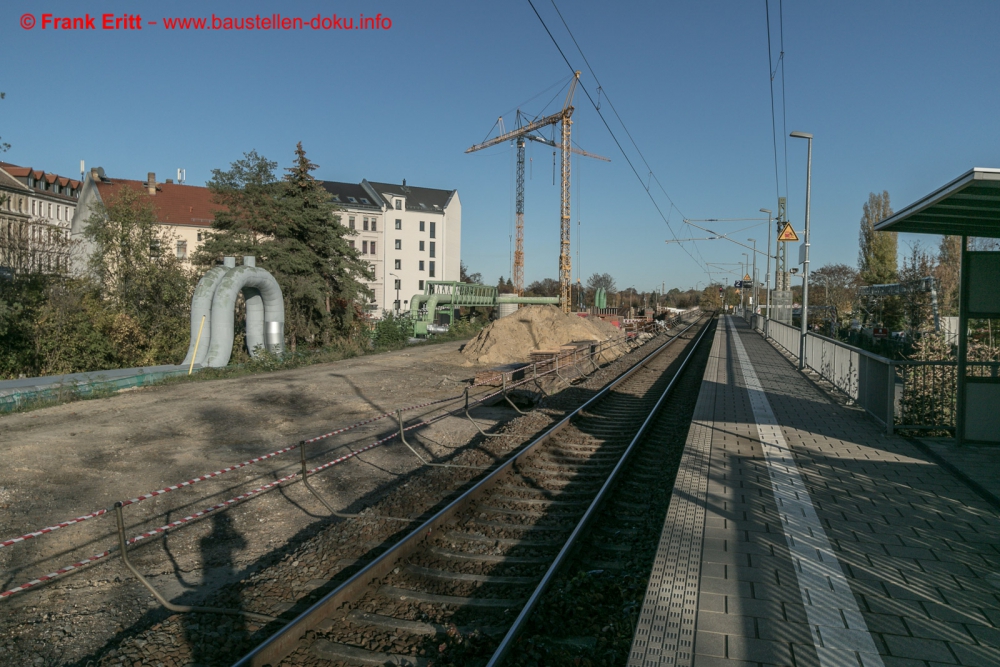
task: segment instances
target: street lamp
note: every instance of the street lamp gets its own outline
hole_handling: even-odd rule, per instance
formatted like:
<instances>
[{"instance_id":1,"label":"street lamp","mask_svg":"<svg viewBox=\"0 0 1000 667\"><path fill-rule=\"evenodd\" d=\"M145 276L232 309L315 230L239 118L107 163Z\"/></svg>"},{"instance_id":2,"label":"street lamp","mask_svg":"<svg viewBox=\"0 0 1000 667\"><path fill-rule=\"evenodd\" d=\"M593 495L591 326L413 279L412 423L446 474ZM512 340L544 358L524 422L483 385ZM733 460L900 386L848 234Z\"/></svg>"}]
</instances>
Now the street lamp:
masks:
<instances>
[{"instance_id":1,"label":"street lamp","mask_svg":"<svg viewBox=\"0 0 1000 667\"><path fill-rule=\"evenodd\" d=\"M388 274L395 278L395 287L397 294L395 302L395 308L397 316L400 314L400 304L401 306L399 291L400 293L401 281L398 276L392 273Z\"/></svg>"},{"instance_id":2,"label":"street lamp","mask_svg":"<svg viewBox=\"0 0 1000 667\"><path fill-rule=\"evenodd\" d=\"M807 173L805 206L803 268L803 287L802 312L799 369L805 368L806 362L806 336L808 329L809 279L810 225L811 183L811 150L813 135L805 132L793 131L789 135L794 138L803 138L808 140L807 157Z\"/></svg>"},{"instance_id":3,"label":"street lamp","mask_svg":"<svg viewBox=\"0 0 1000 667\"><path fill-rule=\"evenodd\" d=\"M753 290L752 295L751 312L755 313L759 303L759 297L757 287L756 252L756 239L748 238L748 242L753 242L753 266L751 274L752 280L752 288Z\"/></svg>"},{"instance_id":4,"label":"street lamp","mask_svg":"<svg viewBox=\"0 0 1000 667\"><path fill-rule=\"evenodd\" d=\"M760 212L766 212L768 215L768 239L767 250L766 273L766 296L765 323L765 336L769 335L770 305L771 288L770 284L771 232L771 222L772 210L760 208Z\"/></svg>"},{"instance_id":5,"label":"street lamp","mask_svg":"<svg viewBox=\"0 0 1000 667\"><path fill-rule=\"evenodd\" d=\"M744 318L746 314L746 286L742 284L742 278L741 281L741 308L743 311ZM748 274L750 261L748 253L741 253L747 259L743 265L743 273L745 277Z\"/></svg>"}]
</instances>

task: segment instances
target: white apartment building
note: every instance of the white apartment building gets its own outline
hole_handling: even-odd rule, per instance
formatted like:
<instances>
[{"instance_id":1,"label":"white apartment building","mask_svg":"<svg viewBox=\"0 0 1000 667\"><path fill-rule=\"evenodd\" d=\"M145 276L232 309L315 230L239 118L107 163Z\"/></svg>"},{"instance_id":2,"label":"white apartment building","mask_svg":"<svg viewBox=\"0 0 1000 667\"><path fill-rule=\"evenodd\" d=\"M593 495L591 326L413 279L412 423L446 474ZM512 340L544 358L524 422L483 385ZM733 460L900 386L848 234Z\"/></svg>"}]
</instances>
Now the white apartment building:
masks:
<instances>
[{"instance_id":1,"label":"white apartment building","mask_svg":"<svg viewBox=\"0 0 1000 667\"><path fill-rule=\"evenodd\" d=\"M458 281L460 276L461 238L461 203L457 191L408 186L404 178L402 185L364 181L359 184L324 181L323 186L334 198L334 202L342 208L340 223L357 231L358 235L352 238L354 246L373 267L376 279L366 284L374 291L373 301L367 307L371 315L377 317L385 310L407 311L413 294L423 293L426 280Z\"/></svg>"},{"instance_id":2,"label":"white apartment building","mask_svg":"<svg viewBox=\"0 0 1000 667\"><path fill-rule=\"evenodd\" d=\"M50 273L68 270L69 260L69 230L82 188L81 181L26 167L0 162L0 268L6 273L20 273L27 272Z\"/></svg>"}]
</instances>

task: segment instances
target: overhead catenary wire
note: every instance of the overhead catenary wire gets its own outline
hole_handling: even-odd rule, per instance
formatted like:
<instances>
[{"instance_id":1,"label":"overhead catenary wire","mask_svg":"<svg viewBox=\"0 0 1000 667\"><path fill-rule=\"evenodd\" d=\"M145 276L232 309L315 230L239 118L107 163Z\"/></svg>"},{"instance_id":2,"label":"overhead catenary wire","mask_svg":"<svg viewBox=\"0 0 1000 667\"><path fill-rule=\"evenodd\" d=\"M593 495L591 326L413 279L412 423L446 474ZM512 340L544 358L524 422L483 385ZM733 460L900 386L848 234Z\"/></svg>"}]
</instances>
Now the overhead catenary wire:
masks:
<instances>
[{"instance_id":1,"label":"overhead catenary wire","mask_svg":"<svg viewBox=\"0 0 1000 667\"><path fill-rule=\"evenodd\" d=\"M776 197L781 197L780 189L779 172L776 135L776 118L774 100L774 92L773 87L776 71L773 65L772 56L771 33L769 11L769 0L765 0L765 6L767 37L769 79L770 99L772 122L772 140L773 148ZM783 53L779 58L779 64L783 57Z\"/></svg>"},{"instance_id":2,"label":"overhead catenary wire","mask_svg":"<svg viewBox=\"0 0 1000 667\"><path fill-rule=\"evenodd\" d=\"M663 220L674 239L676 240L677 236L669 222L668 216L665 215L660 205L653 197L641 176L602 112L600 108L587 88L581 81L577 84L582 89L611 136L616 145L646 193L657 212ZM529 4L562 58L571 71L576 71L535 6L533 0L528 0ZM688 249L681 243L680 246L689 257L705 271L704 258L700 261L694 257ZM654 174L653 177L674 209L680 210L673 201ZM606 90L601 85L603 98L614 109L611 103ZM634 140L621 120L620 116L615 112L619 120L633 144L635 146ZM585 56L582 57L593 77L593 70L587 62ZM636 149L646 166L649 166L636 145ZM581 50L571 32L570 35L579 50ZM595 75L594 77L600 87L600 83ZM650 168L648 173L653 174ZM695 249L700 253L695 244Z\"/></svg>"},{"instance_id":3,"label":"overhead catenary wire","mask_svg":"<svg viewBox=\"0 0 1000 667\"><path fill-rule=\"evenodd\" d=\"M672 210L677 210L683 218L684 216L683 212L679 209L653 171L645 157L624 122L610 98L606 90L604 90L597 76L568 25L557 6L554 0L550 0L563 25L584 61L585 64L598 85L598 93L599 97L598 101L594 106L599 115L604 120L603 116L600 111L600 98L602 94L605 99L608 103L625 132L633 146L639 155L647 169L649 177L656 181L657 185L670 203L671 206L668 210L667 216L664 220L675 240L677 239L676 234L670 224L670 214ZM696 243L692 243L696 251L704 264L706 261ZM649 192L649 186L648 182L645 186L648 196L652 198ZM590 103L594 104L593 100L588 93L588 98L592 99ZM685 249L688 255L691 256L689 252ZM609 132L611 132L610 127L608 127ZM625 156L627 161L629 157ZM551 32L548 34L552 37ZM660 213L662 218L662 210ZM683 248L683 244L681 244L682 250ZM538 13L536 9L536 16ZM607 126L606 120L605 125Z\"/></svg>"}]
</instances>

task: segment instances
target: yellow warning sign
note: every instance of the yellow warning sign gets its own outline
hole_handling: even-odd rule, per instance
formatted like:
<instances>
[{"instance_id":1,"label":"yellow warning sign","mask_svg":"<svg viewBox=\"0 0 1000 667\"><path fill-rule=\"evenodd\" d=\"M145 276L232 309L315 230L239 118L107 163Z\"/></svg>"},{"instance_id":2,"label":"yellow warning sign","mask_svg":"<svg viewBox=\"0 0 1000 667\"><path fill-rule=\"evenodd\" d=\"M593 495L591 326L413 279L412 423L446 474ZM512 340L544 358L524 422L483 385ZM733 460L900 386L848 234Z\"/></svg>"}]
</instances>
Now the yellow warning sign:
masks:
<instances>
[{"instance_id":1,"label":"yellow warning sign","mask_svg":"<svg viewBox=\"0 0 1000 667\"><path fill-rule=\"evenodd\" d=\"M777 240L781 242L794 242L799 241L799 238L792 227L790 223L786 223L779 234Z\"/></svg>"},{"instance_id":2,"label":"yellow warning sign","mask_svg":"<svg viewBox=\"0 0 1000 667\"><path fill-rule=\"evenodd\" d=\"M743 279L743 281L745 281L749 282L751 279L751 278L749 274L746 274Z\"/></svg>"}]
</instances>

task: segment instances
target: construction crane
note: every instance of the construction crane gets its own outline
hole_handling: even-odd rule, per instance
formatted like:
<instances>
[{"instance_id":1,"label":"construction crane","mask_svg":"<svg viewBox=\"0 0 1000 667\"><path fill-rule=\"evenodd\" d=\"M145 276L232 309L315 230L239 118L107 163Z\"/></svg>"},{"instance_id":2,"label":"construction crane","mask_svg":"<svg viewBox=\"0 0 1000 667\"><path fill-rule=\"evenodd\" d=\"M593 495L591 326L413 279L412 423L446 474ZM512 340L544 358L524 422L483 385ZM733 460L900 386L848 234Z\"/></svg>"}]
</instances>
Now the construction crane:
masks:
<instances>
[{"instance_id":1,"label":"construction crane","mask_svg":"<svg viewBox=\"0 0 1000 667\"><path fill-rule=\"evenodd\" d=\"M570 205L570 155L573 153L610 162L608 158L592 154L572 146L571 139L572 114L574 110L572 102L580 75L578 70L574 75L563 108L558 112L529 122L510 131L503 131L502 119L498 121L502 132L496 137L471 147L465 153L472 153L511 140L516 140L517 150L516 195L516 229L514 263L512 278L517 295L523 295L524 285L523 269L524 265L523 242L524 191L525 139L557 147L556 142L532 134L537 130L561 123L561 173L561 225L559 266L560 302L563 312L569 312L571 304ZM518 111L518 124L522 116Z\"/></svg>"}]
</instances>

